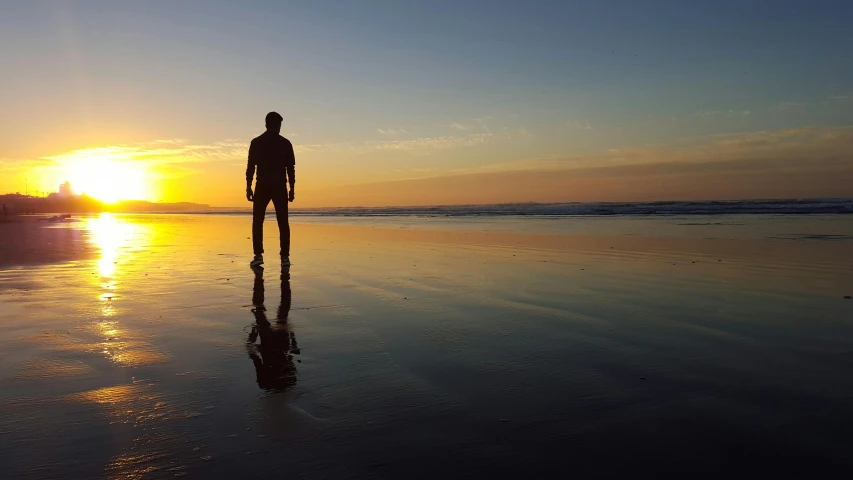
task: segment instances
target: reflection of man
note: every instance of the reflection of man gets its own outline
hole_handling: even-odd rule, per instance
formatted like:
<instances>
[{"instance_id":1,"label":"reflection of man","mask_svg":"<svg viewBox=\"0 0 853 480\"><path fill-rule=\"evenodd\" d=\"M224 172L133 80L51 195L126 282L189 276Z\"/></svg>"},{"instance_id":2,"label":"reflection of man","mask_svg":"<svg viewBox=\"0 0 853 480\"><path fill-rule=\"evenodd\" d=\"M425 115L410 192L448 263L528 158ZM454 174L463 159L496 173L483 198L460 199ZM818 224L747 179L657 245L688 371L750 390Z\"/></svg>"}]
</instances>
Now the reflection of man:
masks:
<instances>
[{"instance_id":1,"label":"reflection of man","mask_svg":"<svg viewBox=\"0 0 853 480\"><path fill-rule=\"evenodd\" d=\"M270 112L266 117L266 132L252 140L249 150L246 174L246 198L253 203L253 212L252 233L254 258L249 264L254 267L263 265L263 222L268 204L272 201L274 206L280 235L280 251L282 266L289 266L290 234L288 219L288 202L294 201L295 175L295 156L291 142L279 134L283 118L276 112ZM257 166L257 180L254 192L251 187ZM289 196L286 185L289 181Z\"/></svg>"},{"instance_id":2,"label":"reflection of man","mask_svg":"<svg viewBox=\"0 0 853 480\"><path fill-rule=\"evenodd\" d=\"M288 272L283 270L281 280L281 301L276 313L275 324L271 324L267 318L264 303L264 289L263 268L256 268L252 299L255 322L249 335L248 341L249 355L255 366L257 381L260 389L282 391L296 385L297 373L292 356L300 354L294 333L290 329L288 318L291 305L291 291Z\"/></svg>"}]
</instances>

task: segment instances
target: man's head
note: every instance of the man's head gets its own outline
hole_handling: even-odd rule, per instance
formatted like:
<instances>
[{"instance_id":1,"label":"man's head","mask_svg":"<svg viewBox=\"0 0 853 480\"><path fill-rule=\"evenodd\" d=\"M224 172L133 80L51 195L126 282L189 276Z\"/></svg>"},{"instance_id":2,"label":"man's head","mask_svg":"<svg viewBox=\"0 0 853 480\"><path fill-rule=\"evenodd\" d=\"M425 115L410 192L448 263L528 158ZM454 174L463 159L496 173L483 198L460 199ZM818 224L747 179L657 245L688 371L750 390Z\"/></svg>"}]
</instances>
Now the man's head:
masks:
<instances>
[{"instance_id":1,"label":"man's head","mask_svg":"<svg viewBox=\"0 0 853 480\"><path fill-rule=\"evenodd\" d=\"M280 133L281 126L283 119L281 115L276 112L271 112L266 115L265 120L266 127L267 131L270 131L276 133Z\"/></svg>"}]
</instances>

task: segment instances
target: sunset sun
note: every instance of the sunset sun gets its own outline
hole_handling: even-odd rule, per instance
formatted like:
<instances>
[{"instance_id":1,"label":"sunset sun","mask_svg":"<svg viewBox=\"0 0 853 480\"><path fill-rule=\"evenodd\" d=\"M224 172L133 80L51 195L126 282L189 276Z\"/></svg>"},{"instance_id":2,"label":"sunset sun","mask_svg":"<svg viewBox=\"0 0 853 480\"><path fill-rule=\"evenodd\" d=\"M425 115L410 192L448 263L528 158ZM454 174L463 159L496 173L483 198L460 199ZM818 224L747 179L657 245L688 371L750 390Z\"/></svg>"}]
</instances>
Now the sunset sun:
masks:
<instances>
[{"instance_id":1,"label":"sunset sun","mask_svg":"<svg viewBox=\"0 0 853 480\"><path fill-rule=\"evenodd\" d=\"M67 178L76 193L82 193L108 203L112 203L125 200L150 200L151 192L149 177L146 167L138 162L116 160L106 157L88 156L65 160L64 170Z\"/></svg>"},{"instance_id":2,"label":"sunset sun","mask_svg":"<svg viewBox=\"0 0 853 480\"><path fill-rule=\"evenodd\" d=\"M77 191L105 202L111 203L123 200L140 200L148 198L148 194L144 169L129 162L123 162L102 158L84 158L73 164L69 170L69 180Z\"/></svg>"}]
</instances>

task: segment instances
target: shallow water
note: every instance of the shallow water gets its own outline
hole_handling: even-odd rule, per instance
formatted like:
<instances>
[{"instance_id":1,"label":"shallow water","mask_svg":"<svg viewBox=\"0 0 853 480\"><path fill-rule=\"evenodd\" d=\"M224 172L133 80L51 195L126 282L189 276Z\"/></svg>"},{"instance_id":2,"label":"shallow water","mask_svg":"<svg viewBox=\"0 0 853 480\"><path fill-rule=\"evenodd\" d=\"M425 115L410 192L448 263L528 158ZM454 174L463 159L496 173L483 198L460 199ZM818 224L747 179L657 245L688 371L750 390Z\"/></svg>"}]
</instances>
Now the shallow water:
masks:
<instances>
[{"instance_id":1,"label":"shallow water","mask_svg":"<svg viewBox=\"0 0 853 480\"><path fill-rule=\"evenodd\" d=\"M472 476L622 476L640 473L713 476L729 472L833 477L850 471L853 442L853 301L842 298L853 293L853 223L844 216L769 216L553 218L299 218L293 224L293 268L282 273L273 248L277 232L271 217L266 224L267 266L261 275L249 270L249 217L206 215L104 215L26 231L29 258L45 258L51 263L15 267L15 254L0 272L0 469L12 477L149 478L282 475L317 478Z\"/></svg>"}]
</instances>

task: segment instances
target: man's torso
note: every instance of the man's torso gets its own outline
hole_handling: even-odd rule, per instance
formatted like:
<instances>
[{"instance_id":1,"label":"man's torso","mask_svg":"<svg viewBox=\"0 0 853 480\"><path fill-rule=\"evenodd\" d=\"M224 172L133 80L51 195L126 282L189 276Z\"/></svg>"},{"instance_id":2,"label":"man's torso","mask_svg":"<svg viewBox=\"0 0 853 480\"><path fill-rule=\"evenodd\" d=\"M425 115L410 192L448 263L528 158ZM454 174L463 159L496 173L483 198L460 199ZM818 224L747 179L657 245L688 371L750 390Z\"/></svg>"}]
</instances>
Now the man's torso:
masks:
<instances>
[{"instance_id":1,"label":"man's torso","mask_svg":"<svg viewBox=\"0 0 853 480\"><path fill-rule=\"evenodd\" d=\"M287 167L293 164L292 145L288 140L280 135L266 132L252 140L250 148L250 154L257 168L257 184L264 186L284 186L287 181Z\"/></svg>"}]
</instances>

